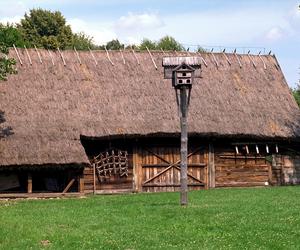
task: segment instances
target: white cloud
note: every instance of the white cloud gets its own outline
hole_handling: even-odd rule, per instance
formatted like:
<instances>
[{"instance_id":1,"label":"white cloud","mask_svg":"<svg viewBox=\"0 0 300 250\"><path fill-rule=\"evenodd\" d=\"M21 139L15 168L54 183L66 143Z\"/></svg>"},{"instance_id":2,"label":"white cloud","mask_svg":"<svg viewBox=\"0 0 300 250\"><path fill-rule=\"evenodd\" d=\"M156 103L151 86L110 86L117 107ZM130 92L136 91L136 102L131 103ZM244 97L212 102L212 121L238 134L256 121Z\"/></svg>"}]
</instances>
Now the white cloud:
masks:
<instances>
[{"instance_id":1,"label":"white cloud","mask_svg":"<svg viewBox=\"0 0 300 250\"><path fill-rule=\"evenodd\" d=\"M104 44L109 41L116 38L117 36L115 32L113 30L112 25L111 23L97 22L89 22L89 23L83 20L76 18L72 19L67 20L67 23L71 25L72 30L75 32L83 32L88 35L92 37L94 42L99 45Z\"/></svg>"},{"instance_id":2,"label":"white cloud","mask_svg":"<svg viewBox=\"0 0 300 250\"><path fill-rule=\"evenodd\" d=\"M163 25L163 21L162 20L157 14L153 13L149 13L135 14L130 12L125 16L121 16L117 22L115 24L116 29L131 30L150 29L157 28L162 26Z\"/></svg>"},{"instance_id":3,"label":"white cloud","mask_svg":"<svg viewBox=\"0 0 300 250\"><path fill-rule=\"evenodd\" d=\"M300 24L300 12L296 6L294 6L288 13L284 15L284 21L277 26L272 27L266 34L266 39L273 41L275 41L284 38L284 37L288 39L292 36L296 36L300 37L300 28L299 30Z\"/></svg>"},{"instance_id":4,"label":"white cloud","mask_svg":"<svg viewBox=\"0 0 300 250\"><path fill-rule=\"evenodd\" d=\"M23 16L15 16L11 17L4 17L0 18L0 23L5 23L3 24L10 23L19 23L22 17Z\"/></svg>"},{"instance_id":5,"label":"white cloud","mask_svg":"<svg viewBox=\"0 0 300 250\"><path fill-rule=\"evenodd\" d=\"M285 35L285 31L280 27L272 27L266 34L266 36L265 36L267 40L271 41L275 41L280 39L281 38Z\"/></svg>"}]
</instances>

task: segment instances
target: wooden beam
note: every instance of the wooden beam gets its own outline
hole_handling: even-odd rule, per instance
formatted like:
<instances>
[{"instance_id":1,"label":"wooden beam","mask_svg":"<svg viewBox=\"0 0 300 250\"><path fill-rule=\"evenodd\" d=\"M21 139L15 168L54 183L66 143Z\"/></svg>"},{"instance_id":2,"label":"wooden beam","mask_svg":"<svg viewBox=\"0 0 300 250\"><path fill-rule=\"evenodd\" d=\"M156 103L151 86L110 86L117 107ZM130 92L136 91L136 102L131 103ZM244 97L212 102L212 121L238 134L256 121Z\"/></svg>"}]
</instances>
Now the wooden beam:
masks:
<instances>
[{"instance_id":1,"label":"wooden beam","mask_svg":"<svg viewBox=\"0 0 300 250\"><path fill-rule=\"evenodd\" d=\"M155 168L160 167L166 167L170 166L170 164L164 163L160 163L156 164L142 164L143 169L144 168L148 168L155 167ZM208 164L204 163L190 163L189 162L188 167L204 167ZM180 164L176 164L175 166L180 166Z\"/></svg>"},{"instance_id":2,"label":"wooden beam","mask_svg":"<svg viewBox=\"0 0 300 250\"><path fill-rule=\"evenodd\" d=\"M215 188L215 171L214 154L214 149L213 144L210 143L209 146L208 164L208 168L209 178L208 177L209 183L209 188Z\"/></svg>"},{"instance_id":3,"label":"wooden beam","mask_svg":"<svg viewBox=\"0 0 300 250\"><path fill-rule=\"evenodd\" d=\"M142 178L142 168L141 164L142 162L142 158L139 157L139 151L137 146L134 146L133 151L133 189L138 192L141 192L142 190L142 182L141 184Z\"/></svg>"},{"instance_id":4,"label":"wooden beam","mask_svg":"<svg viewBox=\"0 0 300 250\"><path fill-rule=\"evenodd\" d=\"M84 193L84 179L82 175L79 179L79 191L80 193Z\"/></svg>"},{"instance_id":5,"label":"wooden beam","mask_svg":"<svg viewBox=\"0 0 300 250\"><path fill-rule=\"evenodd\" d=\"M151 181L161 175L181 162L181 160L180 160L176 161L177 162L171 164L166 168L149 179L143 182L145 183L142 184L145 184ZM201 148L202 147L198 148L189 154L187 155L187 159L188 158L193 155L201 149ZM169 162L165 160L163 160L166 162Z\"/></svg>"},{"instance_id":6,"label":"wooden beam","mask_svg":"<svg viewBox=\"0 0 300 250\"><path fill-rule=\"evenodd\" d=\"M30 173L28 173L27 188L27 193L32 193L32 174Z\"/></svg>"},{"instance_id":7,"label":"wooden beam","mask_svg":"<svg viewBox=\"0 0 300 250\"><path fill-rule=\"evenodd\" d=\"M96 166L97 165L93 164L93 192L95 195L96 191Z\"/></svg>"},{"instance_id":8,"label":"wooden beam","mask_svg":"<svg viewBox=\"0 0 300 250\"><path fill-rule=\"evenodd\" d=\"M62 193L66 193L68 191L75 181L75 178L74 178L72 179L71 179L67 186L65 188Z\"/></svg>"},{"instance_id":9,"label":"wooden beam","mask_svg":"<svg viewBox=\"0 0 300 250\"><path fill-rule=\"evenodd\" d=\"M180 187L180 184L176 184L162 183L146 183L148 184L143 184L143 187ZM188 186L205 186L205 184L203 183L188 183Z\"/></svg>"}]
</instances>

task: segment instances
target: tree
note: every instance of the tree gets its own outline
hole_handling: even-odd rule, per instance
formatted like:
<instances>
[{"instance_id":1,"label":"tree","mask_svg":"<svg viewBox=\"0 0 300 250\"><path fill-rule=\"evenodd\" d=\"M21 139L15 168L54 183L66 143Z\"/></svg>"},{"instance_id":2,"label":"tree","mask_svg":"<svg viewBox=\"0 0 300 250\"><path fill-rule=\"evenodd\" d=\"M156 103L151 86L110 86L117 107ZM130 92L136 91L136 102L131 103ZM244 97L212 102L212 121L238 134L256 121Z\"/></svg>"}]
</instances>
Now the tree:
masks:
<instances>
[{"instance_id":1,"label":"tree","mask_svg":"<svg viewBox=\"0 0 300 250\"><path fill-rule=\"evenodd\" d=\"M292 92L293 95L299 107L300 107L300 91L299 86L297 89L293 89Z\"/></svg>"},{"instance_id":2,"label":"tree","mask_svg":"<svg viewBox=\"0 0 300 250\"><path fill-rule=\"evenodd\" d=\"M82 50L95 49L97 47L93 42L93 38L89 36L88 36L82 32L81 32L73 35L72 40L72 48L74 48L74 47L78 50Z\"/></svg>"},{"instance_id":3,"label":"tree","mask_svg":"<svg viewBox=\"0 0 300 250\"><path fill-rule=\"evenodd\" d=\"M121 44L119 40L117 39L113 39L115 40L112 40L108 42L107 41L106 48L109 50L119 50L124 48L124 44Z\"/></svg>"},{"instance_id":4,"label":"tree","mask_svg":"<svg viewBox=\"0 0 300 250\"><path fill-rule=\"evenodd\" d=\"M22 34L19 29L16 28L15 25L7 23L6 25L0 23L0 42L2 45L3 46L9 47L13 47L13 44L18 47L24 47L24 45L28 46L29 45L28 42L26 42Z\"/></svg>"},{"instance_id":5,"label":"tree","mask_svg":"<svg viewBox=\"0 0 300 250\"><path fill-rule=\"evenodd\" d=\"M205 49L200 46L198 46L197 51L197 52L202 53L208 52L205 50Z\"/></svg>"},{"instance_id":6,"label":"tree","mask_svg":"<svg viewBox=\"0 0 300 250\"><path fill-rule=\"evenodd\" d=\"M157 44L157 48L165 50L180 51L184 50L184 47L172 37L170 36L165 36L159 40Z\"/></svg>"},{"instance_id":7,"label":"tree","mask_svg":"<svg viewBox=\"0 0 300 250\"><path fill-rule=\"evenodd\" d=\"M139 49L142 50L146 50L148 48L150 50L155 50L157 49L157 45L156 42L149 40L151 39L144 38L139 46Z\"/></svg>"},{"instance_id":8,"label":"tree","mask_svg":"<svg viewBox=\"0 0 300 250\"><path fill-rule=\"evenodd\" d=\"M38 9L31 9L28 15L26 12L18 27L24 37L24 39L30 42L32 47L34 44L38 47L43 47L49 49L54 49L59 48L63 49L72 45L72 31L70 26L66 24L66 21L61 12L57 11L53 12L48 10Z\"/></svg>"},{"instance_id":9,"label":"tree","mask_svg":"<svg viewBox=\"0 0 300 250\"><path fill-rule=\"evenodd\" d=\"M8 74L12 74L17 72L15 68L16 61L12 58L8 58L7 54L8 54L9 51L7 46L3 43L0 43L0 80L6 80Z\"/></svg>"}]
</instances>

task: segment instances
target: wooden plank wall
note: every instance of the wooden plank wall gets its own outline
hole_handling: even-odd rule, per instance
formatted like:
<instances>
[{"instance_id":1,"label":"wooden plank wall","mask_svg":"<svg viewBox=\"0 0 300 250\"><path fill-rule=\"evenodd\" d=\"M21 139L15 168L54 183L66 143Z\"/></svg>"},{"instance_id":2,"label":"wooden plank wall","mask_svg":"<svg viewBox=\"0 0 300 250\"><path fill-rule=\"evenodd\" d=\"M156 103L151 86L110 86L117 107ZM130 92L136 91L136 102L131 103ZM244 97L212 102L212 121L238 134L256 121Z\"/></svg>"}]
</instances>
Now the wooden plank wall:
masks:
<instances>
[{"instance_id":1,"label":"wooden plank wall","mask_svg":"<svg viewBox=\"0 0 300 250\"><path fill-rule=\"evenodd\" d=\"M115 176L113 175L109 177L105 178L101 178L101 182L97 174L96 175L96 191L107 190L113 190L111 191L123 189L124 190L132 190L133 188L133 169L132 154L128 154L128 174L127 178L126 176L121 177L117 175ZM94 176L92 167L86 167L84 170L84 180L85 192L88 193L93 192Z\"/></svg>"},{"instance_id":2,"label":"wooden plank wall","mask_svg":"<svg viewBox=\"0 0 300 250\"><path fill-rule=\"evenodd\" d=\"M144 192L163 192L178 191L180 187L180 151L179 147L174 147L170 146L168 147L159 147L139 148L134 149L135 175L136 190ZM207 168L208 154L207 150L202 149L197 151L188 158L188 165L189 163L188 171L189 177L188 176L189 190L197 190L206 187L207 179ZM190 154L197 149L195 148L189 150L189 154Z\"/></svg>"},{"instance_id":3,"label":"wooden plank wall","mask_svg":"<svg viewBox=\"0 0 300 250\"><path fill-rule=\"evenodd\" d=\"M277 155L275 156L274 157L275 161L273 163L273 167L272 165L273 170L274 182L278 185L289 185L300 184L300 156L299 156Z\"/></svg>"},{"instance_id":4,"label":"wooden plank wall","mask_svg":"<svg viewBox=\"0 0 300 250\"><path fill-rule=\"evenodd\" d=\"M230 147L225 148L219 147L215 149L215 161L216 177L215 181L216 183L216 187L236 187L259 186L263 186L268 185L270 180L271 165L267 160L266 162L265 156L252 154L247 155L243 154L236 154L232 145L231 149Z\"/></svg>"}]
</instances>

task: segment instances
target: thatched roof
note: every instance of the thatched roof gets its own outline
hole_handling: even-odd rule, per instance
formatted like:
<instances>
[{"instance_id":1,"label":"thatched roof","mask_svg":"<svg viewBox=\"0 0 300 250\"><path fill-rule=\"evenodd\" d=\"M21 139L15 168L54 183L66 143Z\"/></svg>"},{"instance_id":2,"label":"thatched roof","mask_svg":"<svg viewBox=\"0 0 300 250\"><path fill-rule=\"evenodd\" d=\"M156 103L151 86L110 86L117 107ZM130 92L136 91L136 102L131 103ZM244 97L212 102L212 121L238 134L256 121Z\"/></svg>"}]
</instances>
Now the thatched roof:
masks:
<instances>
[{"instance_id":1,"label":"thatched roof","mask_svg":"<svg viewBox=\"0 0 300 250\"><path fill-rule=\"evenodd\" d=\"M0 139L0 165L41 164L65 164L89 162L80 141L80 135L100 138L110 136L136 136L154 134L170 134L179 133L179 122L174 91L171 86L171 80L163 80L162 57L167 56L187 56L189 52L151 52L151 57L148 52L116 51L109 52L109 58L106 51L78 52L79 56L73 51L54 52L49 53L45 50L28 50L18 49L20 61L14 49L9 54L17 60L18 74L9 76L8 81L0 83L0 111L4 112L5 122L0 124L1 128L8 129L10 135ZM202 78L197 79L193 87L189 117L189 134L203 136L219 136L294 139L299 137L300 112L291 94L275 56L240 55L217 53L202 54Z\"/></svg>"}]
</instances>

